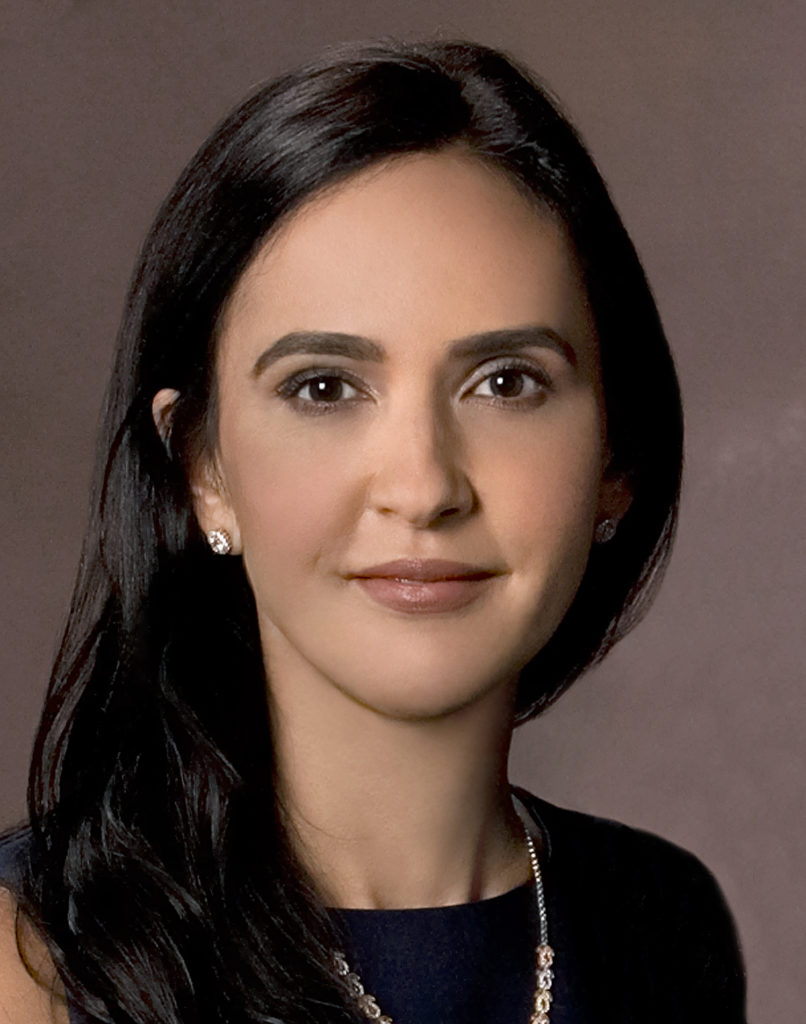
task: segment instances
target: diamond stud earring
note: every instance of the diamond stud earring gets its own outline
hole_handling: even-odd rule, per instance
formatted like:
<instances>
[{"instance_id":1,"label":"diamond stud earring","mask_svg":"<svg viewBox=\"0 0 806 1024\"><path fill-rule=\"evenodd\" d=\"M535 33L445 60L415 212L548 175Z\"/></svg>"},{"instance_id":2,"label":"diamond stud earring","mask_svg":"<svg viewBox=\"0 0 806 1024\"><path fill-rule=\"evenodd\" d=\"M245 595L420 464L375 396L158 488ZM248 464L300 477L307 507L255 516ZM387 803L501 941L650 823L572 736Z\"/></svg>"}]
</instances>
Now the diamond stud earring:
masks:
<instances>
[{"instance_id":1,"label":"diamond stud earring","mask_svg":"<svg viewBox=\"0 0 806 1024\"><path fill-rule=\"evenodd\" d=\"M232 540L230 534L225 530L221 528L216 528L211 530L206 534L206 538L212 551L218 555L226 555L231 553L232 549Z\"/></svg>"},{"instance_id":2,"label":"diamond stud earring","mask_svg":"<svg viewBox=\"0 0 806 1024\"><path fill-rule=\"evenodd\" d=\"M614 518L606 518L596 525L594 536L595 542L599 544L603 544L608 542L613 539L618 528L618 521Z\"/></svg>"}]
</instances>

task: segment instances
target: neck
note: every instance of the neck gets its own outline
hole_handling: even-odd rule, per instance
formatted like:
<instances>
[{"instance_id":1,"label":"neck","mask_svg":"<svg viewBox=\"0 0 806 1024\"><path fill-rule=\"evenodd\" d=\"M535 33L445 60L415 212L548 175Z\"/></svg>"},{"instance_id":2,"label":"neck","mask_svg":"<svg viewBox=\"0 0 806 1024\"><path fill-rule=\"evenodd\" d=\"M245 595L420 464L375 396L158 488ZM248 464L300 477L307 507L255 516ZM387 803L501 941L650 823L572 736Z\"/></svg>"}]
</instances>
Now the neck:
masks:
<instances>
[{"instance_id":1,"label":"neck","mask_svg":"<svg viewBox=\"0 0 806 1024\"><path fill-rule=\"evenodd\" d=\"M315 688L276 685L272 679L272 717L280 798L293 844L327 905L356 908L393 908L451 905L501 894L530 878L521 824L513 808L506 773L511 724L511 691L492 693L487 701L439 718L412 721L389 718L353 701L330 685Z\"/></svg>"}]
</instances>

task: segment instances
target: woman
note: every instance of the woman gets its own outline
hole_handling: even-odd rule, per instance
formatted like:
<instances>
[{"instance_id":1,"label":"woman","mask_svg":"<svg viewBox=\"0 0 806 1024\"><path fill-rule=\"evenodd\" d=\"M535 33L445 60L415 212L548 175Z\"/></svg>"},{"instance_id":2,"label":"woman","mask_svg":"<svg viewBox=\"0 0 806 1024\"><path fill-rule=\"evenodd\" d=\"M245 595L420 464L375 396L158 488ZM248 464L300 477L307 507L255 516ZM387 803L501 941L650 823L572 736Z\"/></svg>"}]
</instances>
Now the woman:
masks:
<instances>
[{"instance_id":1,"label":"woman","mask_svg":"<svg viewBox=\"0 0 806 1024\"><path fill-rule=\"evenodd\" d=\"M657 838L549 805L507 785L506 758L513 726L541 712L633 625L648 603L669 552L678 502L682 433L676 377L651 295L633 248L586 151L545 93L503 55L468 43L352 47L271 83L233 112L194 158L160 211L134 275L110 391L94 518L35 750L30 789L30 827L5 844L6 912L0 978L10 1020L66 1020L81 1021L504 1021L742 1021L743 975L730 917L712 878L694 858Z\"/></svg>"}]
</instances>

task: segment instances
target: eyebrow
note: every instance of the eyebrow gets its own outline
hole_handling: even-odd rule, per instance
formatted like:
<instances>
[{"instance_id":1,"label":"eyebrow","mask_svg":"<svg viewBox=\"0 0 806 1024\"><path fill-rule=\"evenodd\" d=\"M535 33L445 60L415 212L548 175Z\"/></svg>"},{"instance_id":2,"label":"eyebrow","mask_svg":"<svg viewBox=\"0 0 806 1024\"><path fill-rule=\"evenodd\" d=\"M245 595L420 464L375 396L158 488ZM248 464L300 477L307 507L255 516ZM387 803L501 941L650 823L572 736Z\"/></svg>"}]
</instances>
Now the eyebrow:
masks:
<instances>
[{"instance_id":1,"label":"eyebrow","mask_svg":"<svg viewBox=\"0 0 806 1024\"><path fill-rule=\"evenodd\" d=\"M260 354L251 371L252 377L257 378L271 365L281 359L293 355L308 354L342 356L357 361L384 362L385 353L381 345L365 337L337 332L313 331L296 331L285 334ZM574 367L577 363L577 355L570 343L551 328L535 325L527 325L477 333L457 340L449 346L449 355L456 359L483 359L524 348L535 347L548 348L559 353Z\"/></svg>"},{"instance_id":2,"label":"eyebrow","mask_svg":"<svg viewBox=\"0 0 806 1024\"><path fill-rule=\"evenodd\" d=\"M489 358L507 352L525 348L538 347L551 349L565 358L572 367L577 365L577 355L570 343L553 329L537 325L526 325L518 327L501 329L471 335L455 342L450 349L450 354L454 357L463 359L472 358Z\"/></svg>"},{"instance_id":3,"label":"eyebrow","mask_svg":"<svg viewBox=\"0 0 806 1024\"><path fill-rule=\"evenodd\" d=\"M382 362L385 357L382 347L369 339L345 333L312 331L290 332L278 339L258 357L252 370L252 376L257 377L276 361L289 356L300 354L332 355L346 357L358 361Z\"/></svg>"}]
</instances>

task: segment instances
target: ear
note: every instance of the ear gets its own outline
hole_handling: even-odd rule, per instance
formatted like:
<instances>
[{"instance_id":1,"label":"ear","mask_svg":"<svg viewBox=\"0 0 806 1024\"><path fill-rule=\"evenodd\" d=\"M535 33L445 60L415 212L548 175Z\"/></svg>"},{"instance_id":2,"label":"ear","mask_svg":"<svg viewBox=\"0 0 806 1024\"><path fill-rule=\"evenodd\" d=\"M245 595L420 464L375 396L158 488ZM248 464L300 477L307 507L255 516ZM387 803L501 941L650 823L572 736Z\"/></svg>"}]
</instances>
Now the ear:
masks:
<instances>
[{"instance_id":1,"label":"ear","mask_svg":"<svg viewBox=\"0 0 806 1024\"><path fill-rule=\"evenodd\" d=\"M158 434L169 456L171 455L170 438L174 410L179 393L176 389L162 388L153 398L151 407L152 417Z\"/></svg>"},{"instance_id":2,"label":"ear","mask_svg":"<svg viewBox=\"0 0 806 1024\"><path fill-rule=\"evenodd\" d=\"M596 519L597 529L605 523L610 524L604 533L612 537L632 503L634 494L629 473L613 469L611 463L604 475L601 482L599 492L599 500Z\"/></svg>"},{"instance_id":3,"label":"ear","mask_svg":"<svg viewBox=\"0 0 806 1024\"><path fill-rule=\"evenodd\" d=\"M205 535L215 529L224 529L231 538L233 554L241 554L241 537L236 516L232 508L224 481L215 461L207 458L191 468L190 480L194 509L199 526ZM176 390L165 388L157 392L152 402L152 416L159 435L170 455L170 436L174 407L179 394Z\"/></svg>"}]
</instances>

